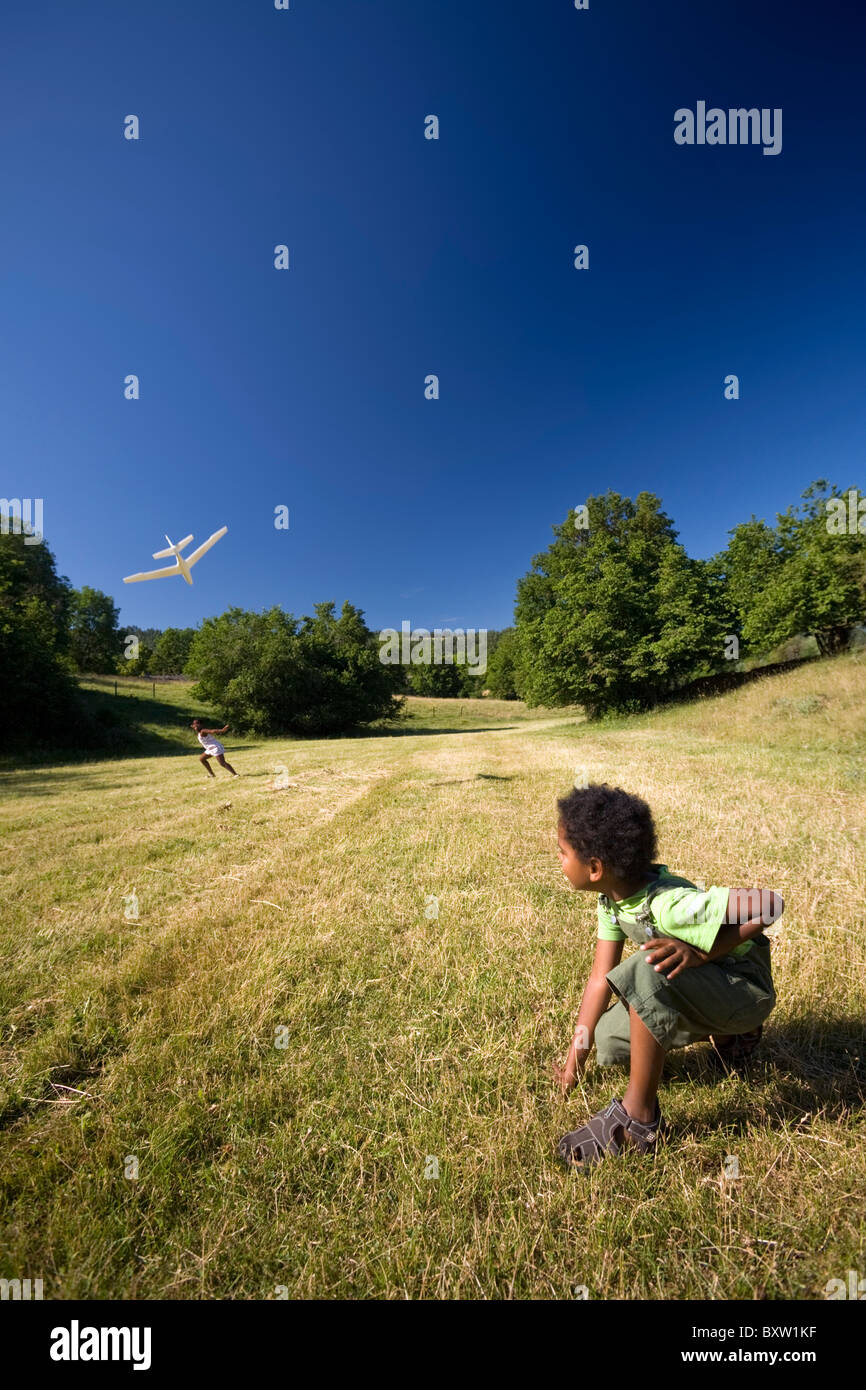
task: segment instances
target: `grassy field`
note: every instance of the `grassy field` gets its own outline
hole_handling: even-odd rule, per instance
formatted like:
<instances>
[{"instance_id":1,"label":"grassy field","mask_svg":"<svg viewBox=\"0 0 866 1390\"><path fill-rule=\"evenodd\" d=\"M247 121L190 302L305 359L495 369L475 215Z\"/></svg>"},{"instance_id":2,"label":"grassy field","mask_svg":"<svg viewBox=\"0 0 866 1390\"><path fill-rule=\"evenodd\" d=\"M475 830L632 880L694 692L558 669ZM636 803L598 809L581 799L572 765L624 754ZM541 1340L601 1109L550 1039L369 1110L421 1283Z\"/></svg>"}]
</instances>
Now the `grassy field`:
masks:
<instances>
[{"instance_id":1,"label":"grassy field","mask_svg":"<svg viewBox=\"0 0 866 1390\"><path fill-rule=\"evenodd\" d=\"M866 1272L863 1024L866 926L864 656L850 655L758 682L730 695L614 724L587 726L575 711L535 713L498 701L415 701L396 732L317 742L224 739L241 779L206 780L185 722L195 710L185 685L121 691L148 747L142 758L4 769L0 775L3 839L0 998L0 1274L44 1279L45 1298L273 1298L281 1285L291 1297L480 1298L608 1298L821 1299L828 1279ZM709 882L780 889L788 905L773 954L779 1000L753 1080L711 1077L703 1044L670 1058L660 1098L672 1131L653 1162L632 1154L583 1176L563 1172L553 1158L556 1139L623 1091L624 1073L591 1069L568 1101L551 1086L550 1060L567 1046L594 942L595 899L570 891L554 856L555 799L573 784L576 768L646 796L656 813L663 860Z\"/></svg>"}]
</instances>

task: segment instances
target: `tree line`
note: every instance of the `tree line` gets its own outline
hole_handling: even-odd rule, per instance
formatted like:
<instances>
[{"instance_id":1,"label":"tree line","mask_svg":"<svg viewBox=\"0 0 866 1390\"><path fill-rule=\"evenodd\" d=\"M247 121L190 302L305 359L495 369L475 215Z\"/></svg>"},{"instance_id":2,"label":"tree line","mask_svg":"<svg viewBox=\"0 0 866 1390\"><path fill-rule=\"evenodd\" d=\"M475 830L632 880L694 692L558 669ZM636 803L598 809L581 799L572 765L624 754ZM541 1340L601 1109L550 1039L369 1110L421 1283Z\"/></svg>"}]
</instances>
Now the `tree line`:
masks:
<instances>
[{"instance_id":1,"label":"tree line","mask_svg":"<svg viewBox=\"0 0 866 1390\"><path fill-rule=\"evenodd\" d=\"M843 492L819 479L771 525L754 517L732 529L726 549L707 560L689 558L657 496L644 491L634 501L611 491L593 498L553 529L555 538L518 583L514 627L504 633L488 670L488 689L503 698L521 698L531 705L581 704L590 717L649 708L699 678L723 671L744 658L764 658L790 639L812 637L821 656L841 652L866 616L866 503L853 488Z\"/></svg>"},{"instance_id":2,"label":"tree line","mask_svg":"<svg viewBox=\"0 0 866 1390\"><path fill-rule=\"evenodd\" d=\"M590 717L648 708L703 676L713 675L746 658L762 658L791 638L813 637L821 656L840 652L866 617L866 516L855 488L843 492L819 479L771 525L754 517L734 528L725 549L707 560L689 558L658 496L644 491L633 500L611 491L590 498L553 529L554 540L518 582L513 628L487 633L488 669L482 676L466 665L386 666L361 610L345 602L338 617L333 603L316 604L313 615L297 618L277 606L259 614L235 608L194 628L121 629L113 598L88 586L76 590L60 575L46 543L27 544L25 535L0 532L0 679L6 744L55 744L60 726L69 742L99 747L105 733L89 714L74 677L80 673L195 677L194 698L221 710L235 728L262 734L335 734L395 715L405 692L444 698L488 694L548 706L580 704Z\"/></svg>"}]
</instances>

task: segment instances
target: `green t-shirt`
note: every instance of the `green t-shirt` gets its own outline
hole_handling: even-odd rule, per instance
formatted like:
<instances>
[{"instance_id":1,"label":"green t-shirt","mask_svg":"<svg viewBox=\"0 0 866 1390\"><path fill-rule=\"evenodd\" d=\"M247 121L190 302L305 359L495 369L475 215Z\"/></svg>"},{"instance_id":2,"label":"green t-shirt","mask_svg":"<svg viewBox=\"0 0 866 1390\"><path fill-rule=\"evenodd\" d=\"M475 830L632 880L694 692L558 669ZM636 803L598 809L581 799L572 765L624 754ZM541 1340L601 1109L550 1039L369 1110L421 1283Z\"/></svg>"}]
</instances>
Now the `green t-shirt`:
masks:
<instances>
[{"instance_id":1,"label":"green t-shirt","mask_svg":"<svg viewBox=\"0 0 866 1390\"><path fill-rule=\"evenodd\" d=\"M671 874L666 865L652 865L653 873L663 879L671 879L672 888L657 893L649 906L657 935L679 938L700 950L709 951L714 944L720 926L724 924L728 908L729 888L718 886L703 889L681 876ZM616 903L615 907L622 926L618 924L601 896L598 905L598 940L623 941L626 937L641 945L648 939L643 925L635 921L636 914L646 902L649 884L631 896ZM751 942L744 942L730 951L732 956L743 956L751 950Z\"/></svg>"}]
</instances>

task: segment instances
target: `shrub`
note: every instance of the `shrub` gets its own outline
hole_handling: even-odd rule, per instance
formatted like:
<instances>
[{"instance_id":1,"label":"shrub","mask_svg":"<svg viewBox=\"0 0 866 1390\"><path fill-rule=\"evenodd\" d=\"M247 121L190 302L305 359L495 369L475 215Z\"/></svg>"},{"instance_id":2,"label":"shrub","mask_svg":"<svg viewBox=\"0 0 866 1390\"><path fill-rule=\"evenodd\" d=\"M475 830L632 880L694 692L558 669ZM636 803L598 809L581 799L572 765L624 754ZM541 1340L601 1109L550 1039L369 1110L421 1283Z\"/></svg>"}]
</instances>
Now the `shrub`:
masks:
<instances>
[{"instance_id":1,"label":"shrub","mask_svg":"<svg viewBox=\"0 0 866 1390\"><path fill-rule=\"evenodd\" d=\"M361 611L344 602L340 618L335 617L333 602L315 606L315 616L298 620L277 606L261 613L232 608L219 617L205 621L194 637L186 670L198 679L192 695L219 709L235 729L265 735L290 733L316 735L337 734L396 714L399 706L394 696L402 677L401 668L382 664L374 634L367 629Z\"/></svg>"}]
</instances>

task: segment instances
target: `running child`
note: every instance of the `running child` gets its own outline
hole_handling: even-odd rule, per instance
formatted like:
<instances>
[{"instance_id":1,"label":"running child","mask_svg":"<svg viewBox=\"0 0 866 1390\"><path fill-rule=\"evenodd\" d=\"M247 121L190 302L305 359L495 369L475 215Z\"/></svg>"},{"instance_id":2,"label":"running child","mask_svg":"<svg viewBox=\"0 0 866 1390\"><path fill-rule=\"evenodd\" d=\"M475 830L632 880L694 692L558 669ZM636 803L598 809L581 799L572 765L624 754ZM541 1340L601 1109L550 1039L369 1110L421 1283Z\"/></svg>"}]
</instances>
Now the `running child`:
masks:
<instances>
[{"instance_id":1,"label":"running child","mask_svg":"<svg viewBox=\"0 0 866 1390\"><path fill-rule=\"evenodd\" d=\"M666 865L655 862L656 833L649 805L623 790L603 784L575 790L559 801L558 851L563 872L575 890L599 892L598 934L593 965L580 1003L576 1031L563 1067L554 1066L554 1076L565 1094L583 1070L594 1042L598 1065L626 1064L630 1080L621 1100L616 1098L586 1124L561 1138L557 1154L566 1165L584 1169L630 1145L645 1154L654 1151L662 1120L657 1094L667 1052L706 1039L715 1045L711 1058L718 1067L740 1069L759 1043L763 1024L776 1002L770 966L770 945L762 930L780 917L784 907L780 894L757 889L697 888L689 879L671 874ZM640 948L622 961L623 947L627 937Z\"/></svg>"},{"instance_id":2,"label":"running child","mask_svg":"<svg viewBox=\"0 0 866 1390\"><path fill-rule=\"evenodd\" d=\"M200 719L193 719L191 726L196 732L198 739L204 750L200 756L200 760L211 778L216 777L209 763L210 757L215 757L219 765L236 777L240 776L231 765L225 760L225 750L222 744L216 739L215 735L224 733L229 730L228 724L219 730L204 728Z\"/></svg>"}]
</instances>

